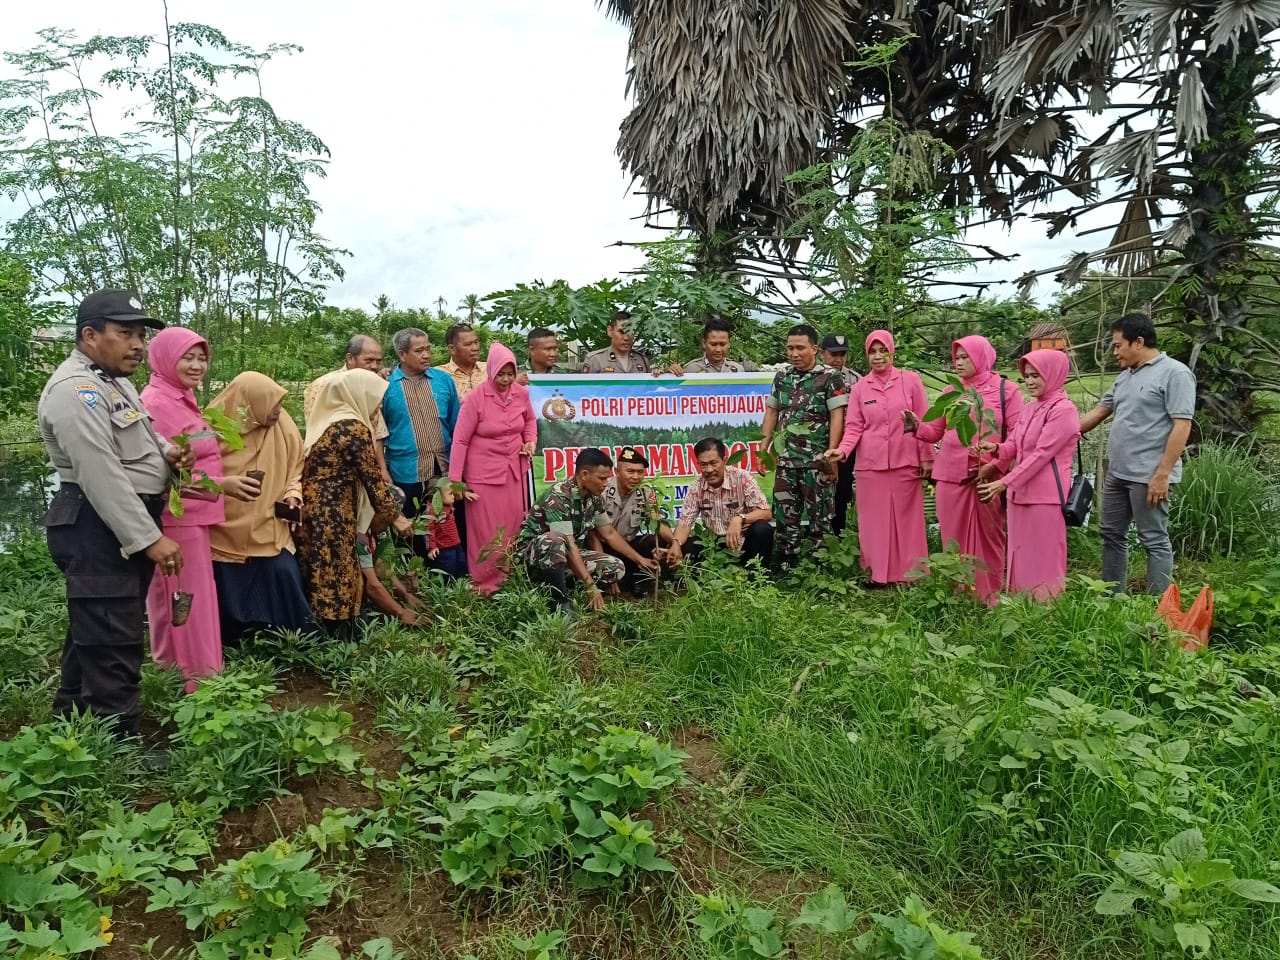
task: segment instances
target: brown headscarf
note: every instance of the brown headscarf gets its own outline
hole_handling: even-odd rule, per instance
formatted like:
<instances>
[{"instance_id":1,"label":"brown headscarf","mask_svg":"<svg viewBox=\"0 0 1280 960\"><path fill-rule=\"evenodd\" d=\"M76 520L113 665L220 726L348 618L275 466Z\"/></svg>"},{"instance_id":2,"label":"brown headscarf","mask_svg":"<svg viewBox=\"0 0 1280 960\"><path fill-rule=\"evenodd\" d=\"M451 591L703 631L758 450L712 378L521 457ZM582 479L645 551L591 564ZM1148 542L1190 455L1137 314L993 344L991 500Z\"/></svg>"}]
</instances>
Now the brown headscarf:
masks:
<instances>
[{"instance_id":1,"label":"brown headscarf","mask_svg":"<svg viewBox=\"0 0 1280 960\"><path fill-rule=\"evenodd\" d=\"M283 550L293 552L294 547L288 524L274 517L274 503L291 496L301 499L302 439L297 426L283 410L274 426L263 426L288 391L263 374L250 371L236 376L211 403L239 423L244 442L242 451L224 451L222 459L224 475L243 475L252 470L265 471L261 495L251 503L225 497L225 521L211 528L210 537L214 560L242 562L249 557L275 557Z\"/></svg>"}]
</instances>

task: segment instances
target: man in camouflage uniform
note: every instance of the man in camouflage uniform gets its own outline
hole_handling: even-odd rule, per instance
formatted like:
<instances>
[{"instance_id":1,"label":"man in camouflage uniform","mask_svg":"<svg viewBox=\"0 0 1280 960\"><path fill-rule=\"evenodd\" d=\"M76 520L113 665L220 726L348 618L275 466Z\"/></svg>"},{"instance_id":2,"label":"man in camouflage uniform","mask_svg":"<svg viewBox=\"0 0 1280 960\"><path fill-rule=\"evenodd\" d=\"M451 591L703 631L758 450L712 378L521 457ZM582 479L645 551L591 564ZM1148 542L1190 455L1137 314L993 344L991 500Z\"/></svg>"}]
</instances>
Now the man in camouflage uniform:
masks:
<instances>
[{"instance_id":1,"label":"man in camouflage uniform","mask_svg":"<svg viewBox=\"0 0 1280 960\"><path fill-rule=\"evenodd\" d=\"M526 517L515 545L516 556L523 557L532 579L551 585L554 606L562 612L569 612L567 572L571 571L587 589L591 610L603 610L604 600L598 585L615 586L625 575L624 557L655 576L659 572L656 561L639 555L612 527L601 497L613 467L611 459L601 450L590 448L582 451L577 458L574 477L559 483L543 494ZM585 549L588 532L593 532L616 556Z\"/></svg>"},{"instance_id":2,"label":"man in camouflage uniform","mask_svg":"<svg viewBox=\"0 0 1280 960\"><path fill-rule=\"evenodd\" d=\"M802 519L807 516L809 542L815 547L820 546L832 520L834 468L821 458L826 444L842 439L848 396L842 375L818 362L818 340L815 328L801 323L788 331L787 352L790 365L776 375L771 394L767 397L761 449L773 451L773 437L782 434L774 487L773 510L777 526L776 548L779 567L784 569L795 564L800 548ZM759 470L766 473L767 467L762 463Z\"/></svg>"}]
</instances>

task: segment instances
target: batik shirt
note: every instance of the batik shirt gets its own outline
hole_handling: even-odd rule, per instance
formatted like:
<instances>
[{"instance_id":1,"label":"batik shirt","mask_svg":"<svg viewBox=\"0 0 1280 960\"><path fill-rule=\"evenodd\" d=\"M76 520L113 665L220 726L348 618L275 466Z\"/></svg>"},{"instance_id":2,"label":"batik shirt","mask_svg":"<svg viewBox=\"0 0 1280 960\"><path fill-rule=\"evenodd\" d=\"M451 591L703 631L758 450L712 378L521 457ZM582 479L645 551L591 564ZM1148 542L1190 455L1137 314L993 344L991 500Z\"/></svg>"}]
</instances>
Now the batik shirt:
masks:
<instances>
[{"instance_id":1,"label":"batik shirt","mask_svg":"<svg viewBox=\"0 0 1280 960\"><path fill-rule=\"evenodd\" d=\"M789 468L812 468L827 448L831 412L848 406L848 390L840 372L816 362L810 370L802 372L789 365L776 374L770 396L766 400L767 406L778 411L776 434L784 435L784 447L778 465ZM794 433L785 428L799 423L809 428L807 433Z\"/></svg>"},{"instance_id":2,"label":"batik shirt","mask_svg":"<svg viewBox=\"0 0 1280 960\"><path fill-rule=\"evenodd\" d=\"M584 496L578 489L575 481L572 477L548 489L533 506L522 525L518 540L522 546L539 536L552 533L572 536L580 546L585 545L586 536L589 531L610 525L610 519L601 498L596 496Z\"/></svg>"}]
</instances>

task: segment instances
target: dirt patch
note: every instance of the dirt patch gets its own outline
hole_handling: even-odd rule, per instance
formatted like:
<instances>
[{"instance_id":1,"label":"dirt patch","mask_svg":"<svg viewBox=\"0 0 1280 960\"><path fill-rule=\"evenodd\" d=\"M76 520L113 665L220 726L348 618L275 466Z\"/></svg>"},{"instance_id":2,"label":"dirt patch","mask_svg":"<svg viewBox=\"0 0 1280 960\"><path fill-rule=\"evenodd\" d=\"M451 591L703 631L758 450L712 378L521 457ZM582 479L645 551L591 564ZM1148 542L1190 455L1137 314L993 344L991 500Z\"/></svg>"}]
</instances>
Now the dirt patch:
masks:
<instances>
[{"instance_id":1,"label":"dirt patch","mask_svg":"<svg viewBox=\"0 0 1280 960\"><path fill-rule=\"evenodd\" d=\"M280 677L281 692L272 697L271 704L276 710L295 709L310 707L328 707L336 705L335 695L327 683L311 671L298 669L290 672Z\"/></svg>"},{"instance_id":2,"label":"dirt patch","mask_svg":"<svg viewBox=\"0 0 1280 960\"><path fill-rule=\"evenodd\" d=\"M175 912L169 910L146 913L147 893L138 893L113 905L111 926L112 942L93 954L100 960L132 960L136 958L178 955L190 949L194 943L191 934L186 928L185 921ZM154 938L152 949L146 952L141 949L142 945Z\"/></svg>"},{"instance_id":3,"label":"dirt patch","mask_svg":"<svg viewBox=\"0 0 1280 960\"><path fill-rule=\"evenodd\" d=\"M673 745L689 754L689 758L684 762L684 770L695 781L706 783L718 780L723 773L723 765L714 740L706 731L696 727L685 727L677 730L672 739Z\"/></svg>"},{"instance_id":4,"label":"dirt patch","mask_svg":"<svg viewBox=\"0 0 1280 960\"><path fill-rule=\"evenodd\" d=\"M375 853L366 858L361 870L352 880L350 894L345 903L311 920L312 934L336 937L341 941L344 954L359 955L361 942L385 936L401 947L412 946L419 952L432 945L442 952L453 953L465 939L479 933L476 922L467 915L458 893L445 874L437 872L423 876L411 874L383 855Z\"/></svg>"}]
</instances>

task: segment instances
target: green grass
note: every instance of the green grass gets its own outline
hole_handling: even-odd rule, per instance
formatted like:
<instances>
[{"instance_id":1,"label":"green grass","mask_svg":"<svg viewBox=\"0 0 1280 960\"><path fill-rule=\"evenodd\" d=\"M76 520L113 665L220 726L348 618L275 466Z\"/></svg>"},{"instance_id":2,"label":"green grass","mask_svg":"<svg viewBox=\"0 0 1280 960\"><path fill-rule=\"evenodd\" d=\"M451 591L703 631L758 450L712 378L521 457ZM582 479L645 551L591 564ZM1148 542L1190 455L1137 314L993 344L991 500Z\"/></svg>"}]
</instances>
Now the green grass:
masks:
<instances>
[{"instance_id":1,"label":"green grass","mask_svg":"<svg viewBox=\"0 0 1280 960\"><path fill-rule=\"evenodd\" d=\"M105 893L69 864L118 802L138 811L169 801L182 828L133 841L134 857L150 857L175 884L197 880L285 835L334 893L323 907L298 908L307 950L339 935L344 959L384 935L388 957L529 957L525 943L541 932L564 931L557 957L720 958L749 943L747 911L766 909L785 949L797 957L859 956L852 937L917 895L930 905L938 931L969 931L984 958L1051 960L1176 956L1155 941L1163 913L1140 900L1141 917L1101 917L1093 902L1119 876L1117 853L1149 853L1193 825L1238 877L1280 881L1280 646L1280 609L1268 584L1277 562L1261 543L1229 540L1233 558L1180 560L1186 582L1206 577L1226 587L1218 632L1208 652L1187 656L1156 621L1151 597L1111 597L1086 575L1097 572L1096 532L1071 531L1074 576L1067 593L1049 608L1011 597L994 609L977 606L941 577L911 589L836 594L821 566L807 567L783 585L750 579L736 570L709 570L685 592L642 602L612 602L602 618L550 617L543 598L517 579L493 602L433 581L425 591L440 621L426 632L380 621L346 644L267 635L228 655L226 681L174 722L186 701L171 675L148 669L143 687L147 725L180 735L178 763L168 775L149 774L86 728L75 734L98 762L24 759L67 730L46 725L20 736L21 724L43 724L63 626L60 582L37 541L21 540L0 561L0 757L0 827L22 820L51 867L78 889L77 910L112 915L119 949L155 936L178 957L203 933L186 934L170 908L144 912L152 893L142 881ZM632 817L653 823L657 852L676 872L627 873L598 892L575 887L569 848L516 845L489 891L453 887L441 864L477 839L552 827L545 791L562 788L565 757L585 757L613 726L688 745L687 784L657 788ZM1219 957L1252 960L1275 957L1280 909L1212 888L1195 899ZM798 924L805 903L830 883L843 893L853 928L820 933ZM9 891L34 883L38 864L24 860L0 895L0 922L21 923ZM703 938L716 895L738 903L723 930ZM504 798L525 812L471 816L464 804ZM280 790L293 793L238 813L227 806ZM245 730L286 731L276 743L245 742ZM350 731L324 711L330 703L356 718ZM194 851L195 871L175 860L183 843ZM39 791L15 800L14 787L43 779ZM308 722L340 735L323 743Z\"/></svg>"}]
</instances>

